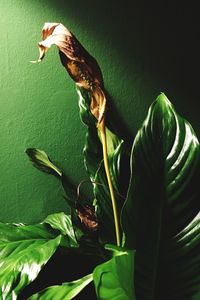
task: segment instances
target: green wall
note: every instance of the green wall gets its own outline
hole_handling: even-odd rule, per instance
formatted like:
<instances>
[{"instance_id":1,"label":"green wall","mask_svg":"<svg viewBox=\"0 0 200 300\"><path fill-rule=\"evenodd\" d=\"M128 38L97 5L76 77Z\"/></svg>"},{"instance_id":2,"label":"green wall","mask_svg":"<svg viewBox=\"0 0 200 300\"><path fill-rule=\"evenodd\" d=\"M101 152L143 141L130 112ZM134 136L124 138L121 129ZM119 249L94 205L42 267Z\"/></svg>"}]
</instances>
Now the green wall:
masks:
<instances>
[{"instance_id":1,"label":"green wall","mask_svg":"<svg viewBox=\"0 0 200 300\"><path fill-rule=\"evenodd\" d=\"M178 6L172 4L156 6L138 1L100 1L90 0L80 1L68 0L64 1L56 0L0 0L0 35L1 39L0 50L0 161L0 220L8 222L36 222L41 220L49 213L67 209L60 184L53 178L39 172L33 168L24 153L25 149L29 147L37 147L46 151L55 162L64 169L66 174L77 183L87 178L82 159L82 150L84 142L85 128L81 123L78 112L77 97L73 83L61 65L56 47L52 48L42 64L32 64L28 61L37 59L38 55L37 45L41 37L41 28L45 22L60 22L67 26L97 60L102 68L106 88L112 100L112 105L121 118L121 124L133 137L141 124L147 112L148 107L161 91L165 92L180 113L186 117L192 124L199 137L198 102L198 85L196 73L198 59L196 44L198 26L195 7Z\"/></svg>"}]
</instances>

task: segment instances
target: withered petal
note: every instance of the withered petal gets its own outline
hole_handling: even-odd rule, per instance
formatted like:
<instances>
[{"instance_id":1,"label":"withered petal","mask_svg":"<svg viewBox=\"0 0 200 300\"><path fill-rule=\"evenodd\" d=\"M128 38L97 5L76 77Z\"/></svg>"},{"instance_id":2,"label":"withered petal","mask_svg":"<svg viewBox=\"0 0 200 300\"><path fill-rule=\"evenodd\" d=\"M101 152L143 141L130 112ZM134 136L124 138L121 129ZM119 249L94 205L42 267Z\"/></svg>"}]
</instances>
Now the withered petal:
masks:
<instances>
[{"instance_id":1,"label":"withered petal","mask_svg":"<svg viewBox=\"0 0 200 300\"><path fill-rule=\"evenodd\" d=\"M91 93L91 112L100 123L103 119L106 107L106 100L105 95L103 91L103 79L101 71L99 66L97 62L86 50L80 43L72 33L64 26L60 23L45 23L42 32L42 41L38 44L39 48L39 57L38 62L40 62L44 57L49 48L53 45L56 45L59 49L60 58L63 65L71 77L75 82L79 86L87 90Z\"/></svg>"},{"instance_id":2,"label":"withered petal","mask_svg":"<svg viewBox=\"0 0 200 300\"><path fill-rule=\"evenodd\" d=\"M45 54L52 45L55 45L59 47L60 48L64 47L66 42L66 37L71 36L71 34L69 30L60 23L45 23L42 30L42 41L38 43L40 53L38 61L40 61L44 58Z\"/></svg>"},{"instance_id":3,"label":"withered petal","mask_svg":"<svg viewBox=\"0 0 200 300\"><path fill-rule=\"evenodd\" d=\"M93 208L87 205L83 205L77 204L76 210L77 208L77 214L82 224L84 224L86 230L90 232L94 232L98 230L98 223L97 218L95 212Z\"/></svg>"},{"instance_id":4,"label":"withered petal","mask_svg":"<svg viewBox=\"0 0 200 300\"><path fill-rule=\"evenodd\" d=\"M92 98L90 108L91 112L95 117L98 121L98 124L100 124L104 116L106 108L106 98L104 93L102 89L97 87L98 88L95 88L92 94Z\"/></svg>"}]
</instances>

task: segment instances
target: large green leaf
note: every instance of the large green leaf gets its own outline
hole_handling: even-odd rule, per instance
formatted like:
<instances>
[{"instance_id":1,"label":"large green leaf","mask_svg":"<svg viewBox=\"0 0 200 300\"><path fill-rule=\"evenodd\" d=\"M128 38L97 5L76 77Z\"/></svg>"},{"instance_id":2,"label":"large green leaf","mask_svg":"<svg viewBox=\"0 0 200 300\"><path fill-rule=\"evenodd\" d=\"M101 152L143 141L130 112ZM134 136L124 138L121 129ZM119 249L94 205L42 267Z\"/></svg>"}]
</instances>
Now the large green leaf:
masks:
<instances>
[{"instance_id":1,"label":"large green leaf","mask_svg":"<svg viewBox=\"0 0 200 300\"><path fill-rule=\"evenodd\" d=\"M200 191L199 186L200 164L200 147L196 136L190 124L176 113L173 107L165 95L161 94L151 106L147 117L134 142L132 152L132 173L127 200L122 213L122 222L126 237L125 247L136 249L135 278L136 297L141 300L175 300L184 299L191 300L200 290L200 242L199 233L200 223L199 212L200 206L199 201Z\"/></svg>"},{"instance_id":2,"label":"large green leaf","mask_svg":"<svg viewBox=\"0 0 200 300\"><path fill-rule=\"evenodd\" d=\"M69 217L65 216L63 213L48 216L44 222L36 225L10 224L6 224L0 223L0 299L15 299L22 289L36 278L41 269L51 257L61 243L67 247L73 247L77 246L72 232L68 230L70 223Z\"/></svg>"},{"instance_id":3,"label":"large green leaf","mask_svg":"<svg viewBox=\"0 0 200 300\"><path fill-rule=\"evenodd\" d=\"M70 282L64 283L62 285L49 287L38 293L30 297L29 300L68 300L72 299L80 293L93 279L92 273L82 278L81 279Z\"/></svg>"},{"instance_id":4,"label":"large green leaf","mask_svg":"<svg viewBox=\"0 0 200 300\"><path fill-rule=\"evenodd\" d=\"M118 247L110 245L106 248L113 251L113 257L108 261L96 267L93 273L94 281L97 295L98 299L103 300L135 300L134 281L134 258L135 252Z\"/></svg>"}]
</instances>

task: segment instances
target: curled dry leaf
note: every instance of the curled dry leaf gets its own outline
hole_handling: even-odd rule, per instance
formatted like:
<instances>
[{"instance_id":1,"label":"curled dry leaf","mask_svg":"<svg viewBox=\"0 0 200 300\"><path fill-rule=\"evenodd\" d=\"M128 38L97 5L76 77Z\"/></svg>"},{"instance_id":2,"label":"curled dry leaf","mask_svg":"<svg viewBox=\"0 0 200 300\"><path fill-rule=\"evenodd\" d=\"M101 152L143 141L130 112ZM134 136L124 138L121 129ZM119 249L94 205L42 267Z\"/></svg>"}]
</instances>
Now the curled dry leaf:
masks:
<instances>
[{"instance_id":1,"label":"curled dry leaf","mask_svg":"<svg viewBox=\"0 0 200 300\"><path fill-rule=\"evenodd\" d=\"M72 33L64 26L60 23L45 23L42 32L42 40L39 44L39 56L38 63L44 58L45 54L52 45L56 45L59 49L60 58L63 65L66 69L70 76L75 82L78 86L90 92L91 96L91 104L90 108L91 112L97 120L99 125L103 121L106 107L106 100L105 95L103 89L103 80L101 71L99 66L97 62L86 50L80 43Z\"/></svg>"},{"instance_id":2,"label":"curled dry leaf","mask_svg":"<svg viewBox=\"0 0 200 300\"><path fill-rule=\"evenodd\" d=\"M83 226L87 232L91 234L95 234L97 232L98 228L98 223L97 218L95 212L93 208L87 205L82 205L79 203L78 202L76 206L77 214Z\"/></svg>"}]
</instances>

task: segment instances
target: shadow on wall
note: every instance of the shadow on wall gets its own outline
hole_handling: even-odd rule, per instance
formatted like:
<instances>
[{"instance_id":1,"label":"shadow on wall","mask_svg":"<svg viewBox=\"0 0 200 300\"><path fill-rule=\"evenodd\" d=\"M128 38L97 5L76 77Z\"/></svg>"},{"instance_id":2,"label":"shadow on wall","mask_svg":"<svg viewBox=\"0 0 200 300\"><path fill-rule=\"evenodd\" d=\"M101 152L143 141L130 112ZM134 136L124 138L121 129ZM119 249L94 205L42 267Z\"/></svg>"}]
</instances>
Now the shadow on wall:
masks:
<instances>
[{"instance_id":1,"label":"shadow on wall","mask_svg":"<svg viewBox=\"0 0 200 300\"><path fill-rule=\"evenodd\" d=\"M59 1L51 0L51 4L64 15L65 10L66 15L70 13L74 19L85 29L86 33L93 34L98 39L107 43L112 39L112 44L120 59L124 64L124 70L129 73L134 83L135 73L148 73L148 78L146 84L142 88L146 91L137 96L141 96L140 101L145 101L143 96L152 97L150 101L154 100L158 93L163 91L176 105L177 109L191 121L198 134L200 128L198 115L196 110L198 94L197 95L198 79L197 73L199 68L199 57L197 45L198 31L198 24L197 7L193 4L189 6L183 3L180 5L175 2L156 3L141 1L133 1L127 0L118 2L110 0L95 1L89 0L83 1L63 0ZM152 77L155 81L155 87L153 91L148 91L148 79L150 82ZM190 107L188 110L188 103Z\"/></svg>"}]
</instances>

